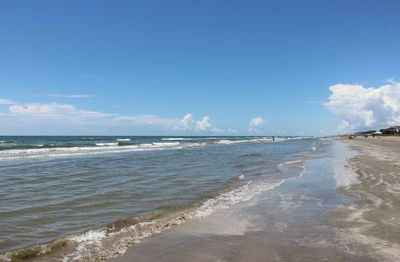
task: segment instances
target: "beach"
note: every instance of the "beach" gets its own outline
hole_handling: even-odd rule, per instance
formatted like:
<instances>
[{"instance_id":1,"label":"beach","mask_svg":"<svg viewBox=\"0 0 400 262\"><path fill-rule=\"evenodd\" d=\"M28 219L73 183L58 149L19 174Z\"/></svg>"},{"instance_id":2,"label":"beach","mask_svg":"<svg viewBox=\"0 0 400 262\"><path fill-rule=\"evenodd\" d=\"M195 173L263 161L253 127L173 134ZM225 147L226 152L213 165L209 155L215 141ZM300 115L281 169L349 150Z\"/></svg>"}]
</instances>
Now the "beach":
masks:
<instances>
[{"instance_id":1,"label":"beach","mask_svg":"<svg viewBox=\"0 0 400 262\"><path fill-rule=\"evenodd\" d=\"M81 165L62 180L72 183L79 177L78 183L88 182L83 191L75 191L81 204L76 207L75 195L69 196L68 190L63 193L65 200L56 206L37 206L41 212L49 211L45 219L24 219L33 208L18 216L24 209L20 208L12 220L0 220L1 223L21 223L19 228L2 228L11 233L3 244L3 248L15 243L23 248L0 255L0 261L111 261L116 262L139 261L398 261L400 257L399 208L399 156L400 140L395 138L369 139L280 138L273 142L268 138L172 138L144 138L130 137L131 141L141 141L142 145L125 145L121 148L100 146L98 151L86 145L76 148L72 156L65 157L66 148L62 147L49 151L14 151L13 158L2 163L2 171L18 172L16 164L29 166L35 179L44 180L35 169L45 167L53 173L67 165ZM65 218L57 216L53 218L57 223L51 232L66 231L41 241L37 236L47 236L37 230L53 227L51 216L67 209L71 212ZM93 192L86 198L86 190L93 189L94 178L102 189L107 181L108 192ZM153 188L146 194L138 195L138 189ZM79 229L71 232L63 223ZM83 175L96 166L90 176ZM30 239L24 246L20 239ZM55 177L49 183L56 183L59 178ZM23 236L18 230L25 226ZM145 147L145 151L138 151L137 147ZM141 200L134 203L132 196ZM109 174L110 163L114 172ZM129 138L106 138L117 140ZM145 214L151 207L154 211ZM88 138L78 138L84 142ZM150 198L149 193L157 194Z\"/></svg>"},{"instance_id":2,"label":"beach","mask_svg":"<svg viewBox=\"0 0 400 262\"><path fill-rule=\"evenodd\" d=\"M399 261L400 257L400 143L400 139L395 137L385 137L381 138L358 138L350 140L343 140L353 148L359 151L361 154L349 160L349 167L356 171L360 182L343 189L346 194L353 196L357 199L357 203L349 207L340 208L331 217L334 225L338 228L338 235L345 241L367 247L365 252L378 261Z\"/></svg>"}]
</instances>

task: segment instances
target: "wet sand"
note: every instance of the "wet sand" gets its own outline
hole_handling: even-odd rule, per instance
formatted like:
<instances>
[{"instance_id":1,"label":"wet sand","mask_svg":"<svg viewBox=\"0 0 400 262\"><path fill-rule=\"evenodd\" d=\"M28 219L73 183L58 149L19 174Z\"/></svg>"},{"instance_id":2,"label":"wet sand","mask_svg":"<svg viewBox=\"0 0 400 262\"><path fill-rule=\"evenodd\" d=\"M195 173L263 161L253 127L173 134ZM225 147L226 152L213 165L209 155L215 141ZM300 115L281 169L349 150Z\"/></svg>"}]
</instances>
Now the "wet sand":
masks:
<instances>
[{"instance_id":1,"label":"wet sand","mask_svg":"<svg viewBox=\"0 0 400 262\"><path fill-rule=\"evenodd\" d=\"M206 218L190 221L171 230L144 239L122 255L112 260L116 262L137 261L399 261L399 227L400 220L399 211L399 180L397 176L399 169L399 157L400 140L388 142L384 141L335 141L328 154L322 154L320 159L310 160L305 163L305 174L301 177L290 179L277 188L264 192L253 199L216 212ZM363 154L355 156L356 152L349 149L349 145ZM360 180L355 183L357 174ZM348 165L347 170L342 167Z\"/></svg>"},{"instance_id":2,"label":"wet sand","mask_svg":"<svg viewBox=\"0 0 400 262\"><path fill-rule=\"evenodd\" d=\"M331 220L336 228L338 236L341 241L347 241L349 245L353 244L367 246L367 255L379 261L400 261L400 138L390 137L386 137L379 139L375 138L358 138L351 140L345 140L343 141L362 154L349 160L350 168L354 169L358 176L360 183L352 185L342 190L347 194L356 197L357 203L348 207L339 208L332 216Z\"/></svg>"}]
</instances>

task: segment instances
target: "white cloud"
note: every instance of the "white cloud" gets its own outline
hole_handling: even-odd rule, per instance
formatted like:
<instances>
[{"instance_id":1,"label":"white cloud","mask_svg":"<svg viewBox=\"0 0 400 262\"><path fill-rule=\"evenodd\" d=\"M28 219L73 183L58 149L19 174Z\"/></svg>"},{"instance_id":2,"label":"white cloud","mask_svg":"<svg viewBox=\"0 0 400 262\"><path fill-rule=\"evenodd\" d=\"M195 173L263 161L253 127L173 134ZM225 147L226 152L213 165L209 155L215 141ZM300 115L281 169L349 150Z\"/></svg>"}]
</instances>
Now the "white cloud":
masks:
<instances>
[{"instance_id":1,"label":"white cloud","mask_svg":"<svg viewBox=\"0 0 400 262\"><path fill-rule=\"evenodd\" d=\"M210 118L208 116L204 116L201 121L197 121L195 127L196 131L206 131L212 129L212 126L210 122Z\"/></svg>"},{"instance_id":2,"label":"white cloud","mask_svg":"<svg viewBox=\"0 0 400 262\"><path fill-rule=\"evenodd\" d=\"M75 107L71 105L55 104L41 104L35 103L37 104L19 105L13 105L9 107L9 111L12 113L20 114L33 115L47 115L61 113L71 112L76 111Z\"/></svg>"},{"instance_id":3,"label":"white cloud","mask_svg":"<svg viewBox=\"0 0 400 262\"><path fill-rule=\"evenodd\" d=\"M22 115L34 117L55 117L59 118L78 117L94 118L105 117L109 117L114 116L114 114L110 114L93 111L79 110L72 105L66 104L59 104L55 103L51 104L44 104L34 103L36 104L18 105L13 105L9 107L9 112L18 115Z\"/></svg>"},{"instance_id":4,"label":"white cloud","mask_svg":"<svg viewBox=\"0 0 400 262\"><path fill-rule=\"evenodd\" d=\"M147 125L160 126L166 128L175 130L188 131L196 131L201 132L206 131L210 131L214 133L220 133L224 131L219 128L213 127L208 116L204 116L201 121L196 121L191 113L187 113L182 119L176 119L162 118L158 116L152 115L145 115L123 116L118 116L114 118L114 121L126 121L132 124L139 125Z\"/></svg>"},{"instance_id":5,"label":"white cloud","mask_svg":"<svg viewBox=\"0 0 400 262\"><path fill-rule=\"evenodd\" d=\"M13 101L8 99L4 99L0 98L0 105L7 105L14 104L17 103Z\"/></svg>"},{"instance_id":6,"label":"white cloud","mask_svg":"<svg viewBox=\"0 0 400 262\"><path fill-rule=\"evenodd\" d=\"M193 117L191 113L187 113L182 119L181 122L183 126L184 130L188 130L191 129L192 123L194 122Z\"/></svg>"},{"instance_id":7,"label":"white cloud","mask_svg":"<svg viewBox=\"0 0 400 262\"><path fill-rule=\"evenodd\" d=\"M52 133L59 134L74 133L72 134L96 133L104 131L113 132L113 130L129 132L158 132L199 132L223 133L224 130L213 126L208 116L203 117L201 121L196 121L189 112L182 118L165 118L155 115L123 115L84 110L76 108L75 105L54 103L48 104L32 103L30 104L13 104L9 106L8 112L0 112L0 133L17 133L31 132L45 134ZM26 130L25 126L29 126L29 130Z\"/></svg>"},{"instance_id":8,"label":"white cloud","mask_svg":"<svg viewBox=\"0 0 400 262\"><path fill-rule=\"evenodd\" d=\"M201 121L196 121L191 113L188 113L182 118L181 123L182 125L184 130L193 130L201 132L208 131L212 132L213 133L224 133L224 130L220 128L214 127L210 122L210 117L208 116L204 116ZM230 132L232 131L227 131Z\"/></svg>"},{"instance_id":9,"label":"white cloud","mask_svg":"<svg viewBox=\"0 0 400 262\"><path fill-rule=\"evenodd\" d=\"M84 98L89 98L95 96L91 94L49 94L49 96L55 97L72 98L79 98L77 99Z\"/></svg>"},{"instance_id":10,"label":"white cloud","mask_svg":"<svg viewBox=\"0 0 400 262\"><path fill-rule=\"evenodd\" d=\"M341 131L351 131L362 128L378 128L390 125L395 125L400 123L400 83L392 81L377 88L369 87L364 87L363 85L351 84L337 84L330 87L331 95L328 102L324 104L328 109L342 118L342 123L337 127Z\"/></svg>"},{"instance_id":11,"label":"white cloud","mask_svg":"<svg viewBox=\"0 0 400 262\"><path fill-rule=\"evenodd\" d=\"M249 132L259 132L260 130L263 126L265 122L260 116L256 117L253 117L255 118L251 119L249 126Z\"/></svg>"}]
</instances>

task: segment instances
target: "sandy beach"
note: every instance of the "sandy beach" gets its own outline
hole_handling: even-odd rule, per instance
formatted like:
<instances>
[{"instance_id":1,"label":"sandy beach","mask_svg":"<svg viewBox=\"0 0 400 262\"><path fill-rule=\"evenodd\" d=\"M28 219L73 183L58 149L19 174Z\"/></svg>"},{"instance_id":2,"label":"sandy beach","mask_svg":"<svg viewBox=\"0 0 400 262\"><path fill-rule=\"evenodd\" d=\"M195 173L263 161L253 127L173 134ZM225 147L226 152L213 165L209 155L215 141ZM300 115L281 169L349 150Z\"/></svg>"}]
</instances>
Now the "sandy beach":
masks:
<instances>
[{"instance_id":1,"label":"sandy beach","mask_svg":"<svg viewBox=\"0 0 400 262\"><path fill-rule=\"evenodd\" d=\"M385 137L380 139L366 138L358 138L344 141L352 147L362 153L361 154L349 160L349 165L357 174L360 182L343 189L346 194L353 196L359 201L356 204L349 207L339 209L332 216L333 223L338 229L338 233L342 240L350 242L349 244L363 245L367 247L367 253L378 261L400 261L400 177L400 139L395 137Z\"/></svg>"},{"instance_id":2,"label":"sandy beach","mask_svg":"<svg viewBox=\"0 0 400 262\"><path fill-rule=\"evenodd\" d=\"M290 180L274 190L266 192L252 200L215 213L206 218L189 222L173 230L147 238L130 249L122 256L115 258L114 262L139 261L400 261L400 224L399 179L397 175L399 171L400 139L385 138L383 139L362 139L337 141L331 155L308 161L305 165L305 173L302 177Z\"/></svg>"}]
</instances>

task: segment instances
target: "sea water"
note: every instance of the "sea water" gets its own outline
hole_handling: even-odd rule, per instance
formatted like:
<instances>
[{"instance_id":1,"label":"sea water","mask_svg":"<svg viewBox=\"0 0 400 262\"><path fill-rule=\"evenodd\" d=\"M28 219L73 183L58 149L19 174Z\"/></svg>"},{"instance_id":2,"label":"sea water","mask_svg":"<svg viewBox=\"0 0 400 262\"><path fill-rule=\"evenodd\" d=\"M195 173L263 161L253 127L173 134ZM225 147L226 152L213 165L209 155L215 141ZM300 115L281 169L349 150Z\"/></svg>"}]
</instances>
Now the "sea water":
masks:
<instances>
[{"instance_id":1,"label":"sea water","mask_svg":"<svg viewBox=\"0 0 400 262\"><path fill-rule=\"evenodd\" d=\"M0 259L47 255L63 250L61 257L66 261L79 260L86 256L93 256L93 252L105 252L103 257L109 257L122 251L137 240L177 225L191 219L204 217L215 211L249 199L261 192L277 187L291 177L301 176L303 161L320 156L329 141L325 139L298 137L196 137L78 137L9 137L0 137L0 255ZM120 243L117 245L106 245L107 242ZM101 249L104 244L109 250Z\"/></svg>"}]
</instances>

